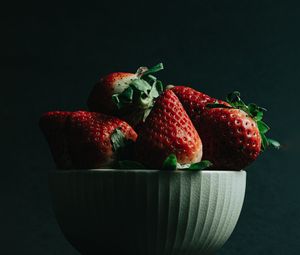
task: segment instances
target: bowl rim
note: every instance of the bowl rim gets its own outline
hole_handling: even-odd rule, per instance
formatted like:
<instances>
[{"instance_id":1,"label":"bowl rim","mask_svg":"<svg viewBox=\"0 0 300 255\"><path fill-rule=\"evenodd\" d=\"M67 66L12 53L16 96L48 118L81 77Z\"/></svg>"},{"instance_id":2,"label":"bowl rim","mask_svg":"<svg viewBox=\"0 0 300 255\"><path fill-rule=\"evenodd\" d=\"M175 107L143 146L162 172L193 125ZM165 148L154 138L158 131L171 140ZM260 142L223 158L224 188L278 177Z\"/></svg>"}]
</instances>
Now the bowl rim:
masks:
<instances>
[{"instance_id":1,"label":"bowl rim","mask_svg":"<svg viewBox=\"0 0 300 255\"><path fill-rule=\"evenodd\" d=\"M149 169L113 169L103 168L96 169L98 168L95 168L91 169L68 169L70 170L64 169L55 169L54 172L57 173L105 173L109 172L116 173L165 173L175 174L180 173L199 173L199 172L207 174L210 173L228 173L226 174L233 173L246 173L246 171L242 169L240 170L169 170Z\"/></svg>"}]
</instances>

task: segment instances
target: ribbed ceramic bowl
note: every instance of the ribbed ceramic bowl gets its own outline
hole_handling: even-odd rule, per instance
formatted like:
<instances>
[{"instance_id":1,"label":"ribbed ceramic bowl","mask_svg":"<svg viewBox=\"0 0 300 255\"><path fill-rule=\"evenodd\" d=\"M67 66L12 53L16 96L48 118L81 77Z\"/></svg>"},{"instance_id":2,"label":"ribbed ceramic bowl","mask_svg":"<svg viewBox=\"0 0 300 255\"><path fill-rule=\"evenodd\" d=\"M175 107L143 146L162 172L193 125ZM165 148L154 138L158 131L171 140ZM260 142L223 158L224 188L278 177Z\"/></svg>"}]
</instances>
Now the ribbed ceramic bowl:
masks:
<instances>
[{"instance_id":1,"label":"ribbed ceramic bowl","mask_svg":"<svg viewBox=\"0 0 300 255\"><path fill-rule=\"evenodd\" d=\"M237 222L243 203L246 181L246 173L242 171L169 171L147 170L84 170L56 171L50 174L50 189L52 194L54 210L59 224L66 237L75 248L82 254L157 255L193 255L212 254L224 244L231 234Z\"/></svg>"}]
</instances>

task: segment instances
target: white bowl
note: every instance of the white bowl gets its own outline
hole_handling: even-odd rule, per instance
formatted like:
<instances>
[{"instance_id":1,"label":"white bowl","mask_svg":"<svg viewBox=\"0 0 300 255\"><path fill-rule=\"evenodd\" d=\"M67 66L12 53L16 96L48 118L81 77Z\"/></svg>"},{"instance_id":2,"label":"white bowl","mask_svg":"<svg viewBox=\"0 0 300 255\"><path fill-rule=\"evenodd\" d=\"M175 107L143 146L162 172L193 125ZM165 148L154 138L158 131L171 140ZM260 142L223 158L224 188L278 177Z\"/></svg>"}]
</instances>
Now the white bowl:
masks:
<instances>
[{"instance_id":1,"label":"white bowl","mask_svg":"<svg viewBox=\"0 0 300 255\"><path fill-rule=\"evenodd\" d=\"M160 255L164 254L173 255L192 255L211 254L221 247L230 236L238 220L243 203L246 183L246 171L179 171L135 170L91 169L92 170L83 170L55 171L50 174L50 189L52 194L54 210L59 224L66 237L77 250L83 254L101 254Z\"/></svg>"}]
</instances>

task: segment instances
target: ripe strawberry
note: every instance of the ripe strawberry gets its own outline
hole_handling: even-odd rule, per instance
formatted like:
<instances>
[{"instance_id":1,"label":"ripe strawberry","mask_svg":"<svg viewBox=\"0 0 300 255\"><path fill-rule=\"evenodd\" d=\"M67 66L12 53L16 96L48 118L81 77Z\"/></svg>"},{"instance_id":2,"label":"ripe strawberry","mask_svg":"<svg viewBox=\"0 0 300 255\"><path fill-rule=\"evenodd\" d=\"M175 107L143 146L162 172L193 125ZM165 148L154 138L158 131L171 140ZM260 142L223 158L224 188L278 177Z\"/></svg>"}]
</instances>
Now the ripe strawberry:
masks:
<instances>
[{"instance_id":1,"label":"ripe strawberry","mask_svg":"<svg viewBox=\"0 0 300 255\"><path fill-rule=\"evenodd\" d=\"M43 114L39 121L39 125L46 138L48 143L54 160L58 169L68 169L72 168L72 162L71 157L69 151L68 144L66 136L66 125L67 119L71 113L62 111L55 111L49 112Z\"/></svg>"},{"instance_id":2,"label":"ripe strawberry","mask_svg":"<svg viewBox=\"0 0 300 255\"><path fill-rule=\"evenodd\" d=\"M261 121L264 109L259 107L254 104L245 105L241 99L239 93L235 92L228 96L227 102L220 101L188 87L179 86L171 89L176 94L186 110L194 124L202 140L203 146L203 158L212 162L214 169L226 169L239 170L246 167L257 158L261 151L269 145L278 147L279 143L271 139L266 138L265 133L270 129L265 123Z\"/></svg>"},{"instance_id":3,"label":"ripe strawberry","mask_svg":"<svg viewBox=\"0 0 300 255\"><path fill-rule=\"evenodd\" d=\"M203 141L204 153L203 157L204 157L212 162L215 169L224 169L241 170L255 160L261 152L261 137L256 122L243 111L239 109L229 108L213 108L203 113L202 118L198 126L199 133Z\"/></svg>"},{"instance_id":4,"label":"ripe strawberry","mask_svg":"<svg viewBox=\"0 0 300 255\"><path fill-rule=\"evenodd\" d=\"M129 140L134 141L137 139L137 135L133 128L123 121L115 117L109 116L99 113L82 111L78 111L71 114L69 118L68 138L70 149L70 153L74 163L77 168L101 168L109 166L113 163L117 156L119 148L124 147L126 142Z\"/></svg>"},{"instance_id":5,"label":"ripe strawberry","mask_svg":"<svg viewBox=\"0 0 300 255\"><path fill-rule=\"evenodd\" d=\"M188 114L192 116L192 120L196 118L199 118L202 112L207 110L206 107L207 104L212 104L216 103L223 104L229 106L229 104L228 103L211 97L203 93L189 87L183 86L174 86L170 89L176 94L180 101L183 105Z\"/></svg>"},{"instance_id":6,"label":"ripe strawberry","mask_svg":"<svg viewBox=\"0 0 300 255\"><path fill-rule=\"evenodd\" d=\"M105 114L118 116L128 121L130 124L135 125L147 117L156 99L163 90L161 82L159 81L153 76L151 74L163 69L162 63L155 66L149 69L145 67L140 67L136 73L132 73L118 72L109 74L100 79L93 88L88 98L87 104L90 111L105 113Z\"/></svg>"},{"instance_id":7,"label":"ripe strawberry","mask_svg":"<svg viewBox=\"0 0 300 255\"><path fill-rule=\"evenodd\" d=\"M95 112L101 112L107 114L113 114L117 109L117 105L114 104L111 97L115 94L119 94L123 92L129 85L132 81L138 78L136 74L132 73L120 72L114 72L116 73L111 73L101 78L94 86L89 96L87 103L89 110Z\"/></svg>"},{"instance_id":8,"label":"ripe strawberry","mask_svg":"<svg viewBox=\"0 0 300 255\"><path fill-rule=\"evenodd\" d=\"M166 90L158 99L149 116L141 127L136 145L136 151L137 159L148 167L151 168L160 168L168 155L174 154L180 164L187 164L199 162L202 156L202 144L199 136L187 114L177 97L171 90Z\"/></svg>"}]
</instances>

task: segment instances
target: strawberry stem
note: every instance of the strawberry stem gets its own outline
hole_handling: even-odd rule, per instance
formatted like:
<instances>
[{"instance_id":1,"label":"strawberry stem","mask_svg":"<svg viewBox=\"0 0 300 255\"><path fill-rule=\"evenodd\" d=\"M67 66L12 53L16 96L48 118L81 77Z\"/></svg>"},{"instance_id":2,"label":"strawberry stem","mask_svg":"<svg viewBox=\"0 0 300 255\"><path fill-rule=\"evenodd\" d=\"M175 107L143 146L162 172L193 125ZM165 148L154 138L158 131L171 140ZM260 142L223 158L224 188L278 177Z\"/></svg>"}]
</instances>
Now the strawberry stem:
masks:
<instances>
[{"instance_id":1,"label":"strawberry stem","mask_svg":"<svg viewBox=\"0 0 300 255\"><path fill-rule=\"evenodd\" d=\"M139 78L140 78L147 75L157 72L164 69L164 67L162 63L160 63L150 68L144 67L142 67L138 68L137 72L136 73Z\"/></svg>"}]
</instances>

